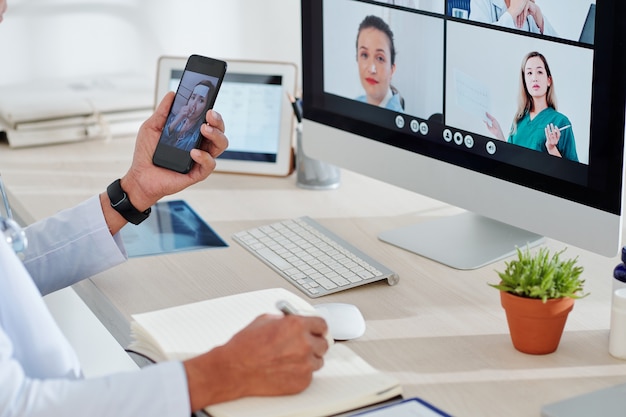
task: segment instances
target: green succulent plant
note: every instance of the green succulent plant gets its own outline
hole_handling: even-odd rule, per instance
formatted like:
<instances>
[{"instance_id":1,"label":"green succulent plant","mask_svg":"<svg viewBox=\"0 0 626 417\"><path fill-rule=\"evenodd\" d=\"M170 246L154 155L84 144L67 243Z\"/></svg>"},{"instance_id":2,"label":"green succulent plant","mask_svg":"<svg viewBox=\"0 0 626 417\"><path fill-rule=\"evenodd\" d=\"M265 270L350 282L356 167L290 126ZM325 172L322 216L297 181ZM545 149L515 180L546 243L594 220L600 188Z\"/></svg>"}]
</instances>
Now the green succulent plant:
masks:
<instances>
[{"instance_id":1,"label":"green succulent plant","mask_svg":"<svg viewBox=\"0 0 626 417\"><path fill-rule=\"evenodd\" d=\"M534 256L527 246L523 251L517 247L517 258L505 263L505 268L503 272L496 271L501 279L500 284L487 284L497 289L523 297L541 299L545 302L549 299L567 297L578 299L589 295L582 293L585 280L580 278L584 268L576 265L578 257L562 261L561 256L566 249L562 250L551 255L549 250L545 247L540 248Z\"/></svg>"}]
</instances>

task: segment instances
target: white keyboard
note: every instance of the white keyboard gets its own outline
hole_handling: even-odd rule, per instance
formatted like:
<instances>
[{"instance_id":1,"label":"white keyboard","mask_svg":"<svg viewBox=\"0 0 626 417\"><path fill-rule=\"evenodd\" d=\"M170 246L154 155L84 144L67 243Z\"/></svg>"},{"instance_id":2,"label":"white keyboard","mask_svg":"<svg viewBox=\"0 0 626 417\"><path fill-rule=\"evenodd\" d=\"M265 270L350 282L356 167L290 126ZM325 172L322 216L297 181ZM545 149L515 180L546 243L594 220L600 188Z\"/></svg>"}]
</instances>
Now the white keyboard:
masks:
<instances>
[{"instance_id":1,"label":"white keyboard","mask_svg":"<svg viewBox=\"0 0 626 417\"><path fill-rule=\"evenodd\" d=\"M276 271L296 287L309 296L314 298L385 279L393 286L399 281L398 275L366 254L342 239L309 217L300 217L262 226L236 233L233 239Z\"/></svg>"}]
</instances>

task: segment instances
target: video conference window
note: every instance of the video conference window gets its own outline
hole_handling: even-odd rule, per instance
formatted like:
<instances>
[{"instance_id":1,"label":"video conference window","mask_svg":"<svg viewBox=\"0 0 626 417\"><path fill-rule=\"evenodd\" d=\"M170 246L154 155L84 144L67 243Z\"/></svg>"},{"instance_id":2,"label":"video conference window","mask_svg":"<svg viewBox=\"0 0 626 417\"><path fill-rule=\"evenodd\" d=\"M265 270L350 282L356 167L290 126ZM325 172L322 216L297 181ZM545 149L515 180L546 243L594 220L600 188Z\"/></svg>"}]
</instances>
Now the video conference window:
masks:
<instances>
[{"instance_id":1,"label":"video conference window","mask_svg":"<svg viewBox=\"0 0 626 417\"><path fill-rule=\"evenodd\" d=\"M442 89L444 81L443 53L444 49L444 23L441 19L354 1L327 1L324 5L324 39L333 45L324 48L324 88L325 92L428 119L432 114L443 114L443 100Z\"/></svg>"},{"instance_id":2,"label":"video conference window","mask_svg":"<svg viewBox=\"0 0 626 417\"><path fill-rule=\"evenodd\" d=\"M590 44L594 44L595 1L567 1L567 14L563 10L564 2L556 0L448 0L448 15L459 18L467 19L477 22L495 25L504 28L570 40ZM555 25L551 24L554 19Z\"/></svg>"},{"instance_id":3,"label":"video conference window","mask_svg":"<svg viewBox=\"0 0 626 417\"><path fill-rule=\"evenodd\" d=\"M543 152L547 152L546 141L550 140L557 141L560 157L587 164L588 160L593 51L573 46L558 44L540 39L517 36L507 32L487 31L482 28L451 22L447 26L448 31L446 101L446 124L483 135ZM492 51L478 49L471 46L486 43L501 45L495 58ZM477 65L496 61L496 65Z\"/></svg>"},{"instance_id":4,"label":"video conference window","mask_svg":"<svg viewBox=\"0 0 626 417\"><path fill-rule=\"evenodd\" d=\"M558 0L417 0L364 2L352 0L325 0L323 4L324 70L324 93L347 100L369 104L371 110L363 112L360 104L341 106L344 114L366 121L388 119L397 130L414 135L415 140L431 140L450 143L462 149L549 174L560 171L554 167L544 167L545 160L525 149L584 165L589 165L595 0L572 0L567 2L567 13L563 13L563 2Z\"/></svg>"}]
</instances>

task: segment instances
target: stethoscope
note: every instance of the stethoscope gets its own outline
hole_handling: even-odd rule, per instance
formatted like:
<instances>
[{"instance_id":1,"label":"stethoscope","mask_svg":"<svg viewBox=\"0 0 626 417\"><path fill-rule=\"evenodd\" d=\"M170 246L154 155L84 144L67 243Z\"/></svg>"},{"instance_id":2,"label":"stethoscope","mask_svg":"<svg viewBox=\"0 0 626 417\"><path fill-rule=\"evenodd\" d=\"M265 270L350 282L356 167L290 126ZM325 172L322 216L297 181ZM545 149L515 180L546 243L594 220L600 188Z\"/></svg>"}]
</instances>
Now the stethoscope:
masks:
<instances>
[{"instance_id":1,"label":"stethoscope","mask_svg":"<svg viewBox=\"0 0 626 417\"><path fill-rule=\"evenodd\" d=\"M25 232L21 226L14 220L8 199L1 176L0 177L0 190L6 214L6 216L0 215L0 230L10 247L18 254L24 251L27 247L28 241Z\"/></svg>"}]
</instances>

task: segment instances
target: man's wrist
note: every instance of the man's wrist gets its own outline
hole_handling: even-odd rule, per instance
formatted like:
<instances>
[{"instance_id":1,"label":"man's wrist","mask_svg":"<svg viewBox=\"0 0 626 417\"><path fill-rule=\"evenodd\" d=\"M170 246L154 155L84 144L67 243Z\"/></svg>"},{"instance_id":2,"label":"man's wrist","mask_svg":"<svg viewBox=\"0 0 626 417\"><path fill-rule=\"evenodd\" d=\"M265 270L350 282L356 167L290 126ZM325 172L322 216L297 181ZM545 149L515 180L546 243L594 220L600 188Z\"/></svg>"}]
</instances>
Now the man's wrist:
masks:
<instances>
[{"instance_id":1,"label":"man's wrist","mask_svg":"<svg viewBox=\"0 0 626 417\"><path fill-rule=\"evenodd\" d=\"M189 359L183 362L187 378L187 382L190 399L190 404L193 411L199 410L209 405L229 401L243 397L242 385L245 384L245 380L238 382L232 368L233 360L232 355L227 354L228 348L224 346L218 346L210 351L198 356Z\"/></svg>"},{"instance_id":2,"label":"man's wrist","mask_svg":"<svg viewBox=\"0 0 626 417\"><path fill-rule=\"evenodd\" d=\"M144 210L139 209L133 205L127 192L122 187L120 179L117 179L107 187L107 194L109 198L111 207L121 215L126 220L131 223L136 225L147 219L151 211L151 206Z\"/></svg>"}]
</instances>

